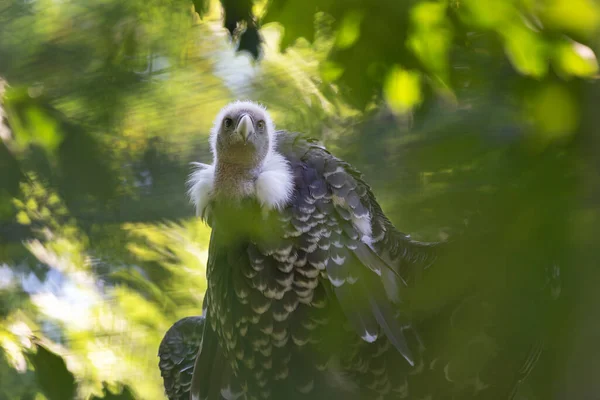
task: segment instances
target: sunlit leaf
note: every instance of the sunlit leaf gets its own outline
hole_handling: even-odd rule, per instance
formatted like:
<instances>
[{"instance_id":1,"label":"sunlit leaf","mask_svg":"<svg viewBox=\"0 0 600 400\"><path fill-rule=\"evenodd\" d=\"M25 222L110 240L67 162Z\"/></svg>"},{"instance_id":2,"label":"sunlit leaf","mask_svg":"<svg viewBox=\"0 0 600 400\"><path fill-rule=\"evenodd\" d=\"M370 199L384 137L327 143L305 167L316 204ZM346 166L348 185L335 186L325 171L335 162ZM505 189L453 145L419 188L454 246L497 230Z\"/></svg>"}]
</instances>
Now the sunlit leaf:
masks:
<instances>
[{"instance_id":1,"label":"sunlit leaf","mask_svg":"<svg viewBox=\"0 0 600 400\"><path fill-rule=\"evenodd\" d=\"M332 62L324 62L321 68L321 74L324 80L330 82L337 80L344 72L343 68L337 64Z\"/></svg>"},{"instance_id":2,"label":"sunlit leaf","mask_svg":"<svg viewBox=\"0 0 600 400\"><path fill-rule=\"evenodd\" d=\"M33 144L41 145L44 149L50 153L54 152L60 144L63 138L60 123L51 113L51 109L43 99L29 97L27 89L20 87L9 89L5 97L8 122L13 129L16 143L23 148Z\"/></svg>"},{"instance_id":3,"label":"sunlit leaf","mask_svg":"<svg viewBox=\"0 0 600 400\"><path fill-rule=\"evenodd\" d=\"M505 28L502 32L505 41L506 51L509 58L516 70L525 75L529 75L538 78L545 76L548 70L548 65L549 57L547 45L542 38L520 23L515 23Z\"/></svg>"},{"instance_id":4,"label":"sunlit leaf","mask_svg":"<svg viewBox=\"0 0 600 400\"><path fill-rule=\"evenodd\" d=\"M282 50L285 50L299 38L304 38L310 42L314 41L315 29L315 14L320 7L324 5L325 1L309 0L291 0L287 1L270 2L266 12L261 21L264 24L276 22L282 25L284 30L280 45Z\"/></svg>"},{"instance_id":5,"label":"sunlit leaf","mask_svg":"<svg viewBox=\"0 0 600 400\"><path fill-rule=\"evenodd\" d=\"M415 71L406 70L398 66L396 66L389 71L384 88L384 95L387 102L391 109L398 113L404 113L422 101L421 92L420 74Z\"/></svg>"},{"instance_id":6,"label":"sunlit leaf","mask_svg":"<svg viewBox=\"0 0 600 400\"><path fill-rule=\"evenodd\" d=\"M531 99L531 112L538 128L543 135L543 141L550 142L561 139L566 139L575 133L579 120L579 110L576 100L566 87L558 84L553 84L541 88Z\"/></svg>"},{"instance_id":7,"label":"sunlit leaf","mask_svg":"<svg viewBox=\"0 0 600 400\"><path fill-rule=\"evenodd\" d=\"M38 209L38 205L35 199L33 198L29 198L26 203L26 208L31 211L34 211Z\"/></svg>"},{"instance_id":8,"label":"sunlit leaf","mask_svg":"<svg viewBox=\"0 0 600 400\"><path fill-rule=\"evenodd\" d=\"M25 206L24 202L19 199L15 199L17 198L13 199L13 203L16 207L21 208L25 208Z\"/></svg>"},{"instance_id":9,"label":"sunlit leaf","mask_svg":"<svg viewBox=\"0 0 600 400\"><path fill-rule=\"evenodd\" d=\"M18 223L23 225L27 225L31 224L31 220L27 214L26 212L22 211L18 212L18 213L16 218Z\"/></svg>"},{"instance_id":10,"label":"sunlit leaf","mask_svg":"<svg viewBox=\"0 0 600 400\"><path fill-rule=\"evenodd\" d=\"M551 28L563 30L580 35L584 37L588 37L598 30L600 21L600 7L597 2L590 0L547 0L540 6L540 15L543 22Z\"/></svg>"},{"instance_id":11,"label":"sunlit leaf","mask_svg":"<svg viewBox=\"0 0 600 400\"><path fill-rule=\"evenodd\" d=\"M364 16L363 12L352 10L346 13L341 21L340 21L336 39L336 46L340 48L347 48L352 46L360 36L360 26Z\"/></svg>"},{"instance_id":12,"label":"sunlit leaf","mask_svg":"<svg viewBox=\"0 0 600 400\"><path fill-rule=\"evenodd\" d=\"M503 25L514 17L514 1L510 0L501 1L489 0L467 0L461 3L460 11L464 11L463 16L471 23L482 28L493 29Z\"/></svg>"},{"instance_id":13,"label":"sunlit leaf","mask_svg":"<svg viewBox=\"0 0 600 400\"><path fill-rule=\"evenodd\" d=\"M59 130L59 123L48 115L43 112L39 107L30 107L25 112L25 118L27 118L27 123L30 129L35 129L35 131L31 133L32 141L39 143L50 151L54 151L62 141L62 134Z\"/></svg>"},{"instance_id":14,"label":"sunlit leaf","mask_svg":"<svg viewBox=\"0 0 600 400\"><path fill-rule=\"evenodd\" d=\"M442 80L447 81L448 65L449 61L448 57L453 38L452 28L450 24L446 19L446 6L444 3L430 2L424 2L416 5L411 11L411 34L408 40L408 45L421 61L428 70L436 74L439 74Z\"/></svg>"},{"instance_id":15,"label":"sunlit leaf","mask_svg":"<svg viewBox=\"0 0 600 400\"><path fill-rule=\"evenodd\" d=\"M581 77L589 77L598 73L598 62L595 54L590 48L582 44L575 42L564 42L557 45L554 50L554 62L559 72L567 76L571 75Z\"/></svg>"},{"instance_id":16,"label":"sunlit leaf","mask_svg":"<svg viewBox=\"0 0 600 400\"><path fill-rule=\"evenodd\" d=\"M48 198L48 204L52 206L59 204L60 201L59 197L55 194L51 194Z\"/></svg>"}]
</instances>

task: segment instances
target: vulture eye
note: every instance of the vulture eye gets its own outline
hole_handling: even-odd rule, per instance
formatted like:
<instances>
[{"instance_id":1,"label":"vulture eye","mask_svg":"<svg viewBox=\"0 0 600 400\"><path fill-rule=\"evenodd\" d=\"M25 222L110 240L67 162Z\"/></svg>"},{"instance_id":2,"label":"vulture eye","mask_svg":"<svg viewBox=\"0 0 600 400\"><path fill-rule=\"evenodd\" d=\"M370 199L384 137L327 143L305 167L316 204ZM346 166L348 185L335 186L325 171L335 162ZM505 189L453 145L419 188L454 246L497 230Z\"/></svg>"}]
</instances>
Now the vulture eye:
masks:
<instances>
[{"instance_id":1,"label":"vulture eye","mask_svg":"<svg viewBox=\"0 0 600 400\"><path fill-rule=\"evenodd\" d=\"M265 122L263 120L259 120L261 121L258 121L257 125L258 129L263 130L265 127Z\"/></svg>"},{"instance_id":2,"label":"vulture eye","mask_svg":"<svg viewBox=\"0 0 600 400\"><path fill-rule=\"evenodd\" d=\"M224 127L226 128L230 128L232 126L233 122L231 118L225 118L223 122Z\"/></svg>"}]
</instances>

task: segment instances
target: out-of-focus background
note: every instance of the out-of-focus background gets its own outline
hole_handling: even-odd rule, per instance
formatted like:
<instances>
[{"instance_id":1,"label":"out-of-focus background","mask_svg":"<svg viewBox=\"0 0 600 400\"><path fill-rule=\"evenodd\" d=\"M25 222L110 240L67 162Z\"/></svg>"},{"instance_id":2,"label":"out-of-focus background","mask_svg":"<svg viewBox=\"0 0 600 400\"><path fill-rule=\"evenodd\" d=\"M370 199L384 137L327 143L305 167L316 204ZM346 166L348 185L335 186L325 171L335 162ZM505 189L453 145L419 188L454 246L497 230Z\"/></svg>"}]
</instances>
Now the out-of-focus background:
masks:
<instances>
[{"instance_id":1,"label":"out-of-focus background","mask_svg":"<svg viewBox=\"0 0 600 400\"><path fill-rule=\"evenodd\" d=\"M546 349L529 383L520 388L519 399L599 399L600 338L600 262L600 90L596 55L599 48L600 4L597 0L131 0L0 0L0 399L164 399L156 352L161 338L170 325L181 317L200 314L209 228L194 219L185 186L190 161L211 162L206 139L216 111L233 99L253 99L267 105L278 127L303 132L324 142L330 150L362 171L396 227L418 239L437 240L463 235L470 239L462 250L481 262L463 263L459 253L422 292L419 307L427 314L466 290L484 291L509 311L496 317L483 312L472 318L489 318L497 329L514 333L515 343L530 333L543 336ZM543 326L530 321L541 312L529 296L535 290L550 290L553 303ZM485 350L471 361L485 364Z\"/></svg>"}]
</instances>

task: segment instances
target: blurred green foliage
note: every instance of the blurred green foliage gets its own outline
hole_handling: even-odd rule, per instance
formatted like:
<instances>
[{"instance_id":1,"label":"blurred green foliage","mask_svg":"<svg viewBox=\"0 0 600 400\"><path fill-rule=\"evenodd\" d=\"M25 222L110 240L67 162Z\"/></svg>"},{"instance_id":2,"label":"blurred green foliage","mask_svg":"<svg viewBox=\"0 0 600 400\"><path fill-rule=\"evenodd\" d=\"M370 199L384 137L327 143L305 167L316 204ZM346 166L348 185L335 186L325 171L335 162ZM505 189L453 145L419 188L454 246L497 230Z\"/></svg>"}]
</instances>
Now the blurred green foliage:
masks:
<instances>
[{"instance_id":1,"label":"blurred green foliage","mask_svg":"<svg viewBox=\"0 0 600 400\"><path fill-rule=\"evenodd\" d=\"M206 135L218 110L231 99L250 98L267 104L279 128L301 131L324 141L331 150L363 171L387 213L400 229L422 239L452 238L463 232L465 239L442 268L434 269L411 295L417 312L428 316L468 291L497 305L494 311L476 311L464 317L502 325L507 337L535 337L541 329L549 350L532 382L521 388L521 399L592 398L599 390L597 379L585 373L600 368L597 341L600 325L593 317L600 303L596 254L600 222L600 129L598 67L600 4L597 0L405 0L273 0L269 1L145 0L34 1L6 0L0 2L0 170L0 399L94 398L163 399L156 353L161 336L177 318L200 313L209 229L195 220L184 193L190 161L210 161ZM548 318L531 292L539 288L560 295ZM488 352L482 351L479 358L466 360L485 365ZM460 335L447 338L450 344L460 343ZM505 345L519 347L518 339ZM559 270L561 285L554 281Z\"/></svg>"}]
</instances>

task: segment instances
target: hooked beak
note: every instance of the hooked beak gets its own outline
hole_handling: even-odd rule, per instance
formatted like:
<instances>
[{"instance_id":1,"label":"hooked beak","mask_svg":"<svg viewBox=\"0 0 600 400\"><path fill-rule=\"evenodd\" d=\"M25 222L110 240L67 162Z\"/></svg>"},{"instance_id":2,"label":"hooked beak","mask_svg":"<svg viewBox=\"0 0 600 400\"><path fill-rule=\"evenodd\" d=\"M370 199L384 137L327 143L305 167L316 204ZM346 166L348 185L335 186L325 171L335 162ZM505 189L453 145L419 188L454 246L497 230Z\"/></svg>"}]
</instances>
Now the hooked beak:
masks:
<instances>
[{"instance_id":1,"label":"hooked beak","mask_svg":"<svg viewBox=\"0 0 600 400\"><path fill-rule=\"evenodd\" d=\"M246 142L247 142L248 137L254 132L254 127L253 129L252 121L249 115L245 114L240 119L236 128L235 132L241 135L245 143Z\"/></svg>"}]
</instances>

